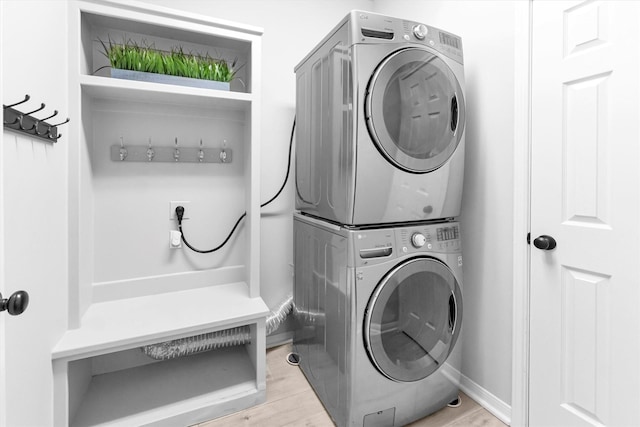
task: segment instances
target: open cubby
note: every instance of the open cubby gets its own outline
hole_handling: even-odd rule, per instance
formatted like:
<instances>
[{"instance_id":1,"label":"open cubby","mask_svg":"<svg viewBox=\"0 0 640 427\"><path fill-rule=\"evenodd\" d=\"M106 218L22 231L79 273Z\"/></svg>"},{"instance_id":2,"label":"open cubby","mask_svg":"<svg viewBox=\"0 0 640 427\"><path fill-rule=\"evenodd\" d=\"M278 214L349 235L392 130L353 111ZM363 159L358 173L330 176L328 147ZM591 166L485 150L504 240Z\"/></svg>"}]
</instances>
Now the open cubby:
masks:
<instances>
[{"instance_id":1,"label":"open cubby","mask_svg":"<svg viewBox=\"0 0 640 427\"><path fill-rule=\"evenodd\" d=\"M80 118L69 127L69 229L69 287L68 328L51 353L54 372L54 415L56 425L160 425L193 424L259 403L265 400L265 320L268 309L260 297L259 272L260 53L262 29L150 5L119 0L82 0L69 4L70 115ZM185 50L236 61L240 67L229 91L111 78L100 41L130 39L165 51L179 45ZM140 346L239 326L250 327L252 343L161 362L140 358ZM177 138L179 148L205 147L230 149L233 159L227 163L118 162L110 158L111 146L122 142L132 146L173 147ZM205 250L224 240L238 218L246 211L244 221L222 251L207 255L169 248L169 231L177 228L169 204L175 201L189 201L184 227L192 244Z\"/></svg>"},{"instance_id":2,"label":"open cubby","mask_svg":"<svg viewBox=\"0 0 640 427\"><path fill-rule=\"evenodd\" d=\"M249 405L259 403L265 392L256 380L256 374L249 347L243 345L226 348L222 348L169 360L156 361L147 357L138 349L108 354L113 358L120 356L125 361L134 360L134 365L107 372L100 371L100 355L69 362L68 374L71 389L84 391L71 397L69 403L70 425L79 427L108 424L141 425L156 422L173 422L186 425L232 412L228 404L238 405L238 400L246 401ZM173 415L167 416L167 407L174 407ZM140 357L148 359L146 363L139 362Z\"/></svg>"}]
</instances>

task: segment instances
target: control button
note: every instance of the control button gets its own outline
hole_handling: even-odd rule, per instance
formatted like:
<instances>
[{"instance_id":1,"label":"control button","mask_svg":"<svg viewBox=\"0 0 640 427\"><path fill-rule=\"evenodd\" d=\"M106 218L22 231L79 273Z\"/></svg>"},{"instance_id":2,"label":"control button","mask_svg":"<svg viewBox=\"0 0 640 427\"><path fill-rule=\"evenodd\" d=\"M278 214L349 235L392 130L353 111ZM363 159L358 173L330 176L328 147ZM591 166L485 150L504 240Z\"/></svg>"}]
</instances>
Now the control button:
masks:
<instances>
[{"instance_id":1,"label":"control button","mask_svg":"<svg viewBox=\"0 0 640 427\"><path fill-rule=\"evenodd\" d=\"M428 32L428 29L426 25L422 24L419 24L414 26L412 30L414 35L417 39L421 40L425 39L426 36Z\"/></svg>"},{"instance_id":2,"label":"control button","mask_svg":"<svg viewBox=\"0 0 640 427\"><path fill-rule=\"evenodd\" d=\"M417 232L412 235L411 240L413 246L417 248L421 248L426 243L426 239L424 235L421 233Z\"/></svg>"},{"instance_id":3,"label":"control button","mask_svg":"<svg viewBox=\"0 0 640 427\"><path fill-rule=\"evenodd\" d=\"M410 36L406 34L402 37L407 41L411 40L410 39Z\"/></svg>"}]
</instances>

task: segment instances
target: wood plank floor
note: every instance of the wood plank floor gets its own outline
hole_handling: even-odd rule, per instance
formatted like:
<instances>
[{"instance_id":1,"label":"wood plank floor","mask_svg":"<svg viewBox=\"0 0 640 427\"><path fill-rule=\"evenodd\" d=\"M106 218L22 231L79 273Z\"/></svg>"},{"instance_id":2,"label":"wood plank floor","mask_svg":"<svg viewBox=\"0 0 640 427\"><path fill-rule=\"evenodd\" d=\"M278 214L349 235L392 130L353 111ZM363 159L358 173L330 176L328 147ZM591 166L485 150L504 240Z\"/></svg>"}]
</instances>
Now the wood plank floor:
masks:
<instances>
[{"instance_id":1,"label":"wood plank floor","mask_svg":"<svg viewBox=\"0 0 640 427\"><path fill-rule=\"evenodd\" d=\"M199 427L225 427L248 426L273 427L330 427L335 426L299 368L288 364L285 357L291 350L291 343L267 350L267 400L264 404L214 420L199 424ZM467 396L462 394L462 405L457 408L445 408L427 417L410 424L409 427L465 427L469 426L480 427L506 427L503 423Z\"/></svg>"}]
</instances>

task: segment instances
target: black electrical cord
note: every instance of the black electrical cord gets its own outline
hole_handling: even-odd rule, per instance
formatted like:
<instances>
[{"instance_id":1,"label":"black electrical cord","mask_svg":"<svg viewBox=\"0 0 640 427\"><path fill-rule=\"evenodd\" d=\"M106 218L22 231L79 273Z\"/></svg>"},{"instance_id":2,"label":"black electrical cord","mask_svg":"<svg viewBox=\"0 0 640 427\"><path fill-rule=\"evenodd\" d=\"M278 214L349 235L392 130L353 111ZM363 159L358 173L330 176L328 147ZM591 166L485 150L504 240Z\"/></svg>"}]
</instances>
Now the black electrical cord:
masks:
<instances>
[{"instance_id":1,"label":"black electrical cord","mask_svg":"<svg viewBox=\"0 0 640 427\"><path fill-rule=\"evenodd\" d=\"M211 253L217 251L227 244L237 228L246 215L246 211L240 216L228 235L222 243L213 249L205 250L200 250L192 246L187 240L182 229L182 220L184 213L184 207L178 206L176 209L176 216L178 223L178 228L181 234L181 239L188 248L197 253ZM287 169L285 177L281 187L275 195L266 202L260 205L260 209L273 202L281 194L285 187L290 174L293 142L296 121L294 116L293 126L292 125L288 155Z\"/></svg>"}]
</instances>

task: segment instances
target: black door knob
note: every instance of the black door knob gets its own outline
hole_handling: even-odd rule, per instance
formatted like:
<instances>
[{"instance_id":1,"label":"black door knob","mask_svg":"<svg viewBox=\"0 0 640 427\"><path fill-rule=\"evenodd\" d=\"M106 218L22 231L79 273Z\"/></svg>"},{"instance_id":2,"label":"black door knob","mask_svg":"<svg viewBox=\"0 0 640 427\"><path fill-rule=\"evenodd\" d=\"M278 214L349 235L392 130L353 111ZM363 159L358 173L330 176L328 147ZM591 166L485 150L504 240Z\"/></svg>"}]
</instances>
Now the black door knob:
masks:
<instances>
[{"instance_id":1,"label":"black door knob","mask_svg":"<svg viewBox=\"0 0 640 427\"><path fill-rule=\"evenodd\" d=\"M543 250L553 250L557 245L556 241L553 237L546 235L542 235L534 239L533 243L536 248Z\"/></svg>"},{"instance_id":2,"label":"black door knob","mask_svg":"<svg viewBox=\"0 0 640 427\"><path fill-rule=\"evenodd\" d=\"M0 312L5 310L11 315L20 315L25 311L28 306L29 302L29 294L25 291L17 291L12 294L8 299L3 299L0 293Z\"/></svg>"}]
</instances>

